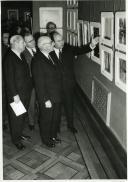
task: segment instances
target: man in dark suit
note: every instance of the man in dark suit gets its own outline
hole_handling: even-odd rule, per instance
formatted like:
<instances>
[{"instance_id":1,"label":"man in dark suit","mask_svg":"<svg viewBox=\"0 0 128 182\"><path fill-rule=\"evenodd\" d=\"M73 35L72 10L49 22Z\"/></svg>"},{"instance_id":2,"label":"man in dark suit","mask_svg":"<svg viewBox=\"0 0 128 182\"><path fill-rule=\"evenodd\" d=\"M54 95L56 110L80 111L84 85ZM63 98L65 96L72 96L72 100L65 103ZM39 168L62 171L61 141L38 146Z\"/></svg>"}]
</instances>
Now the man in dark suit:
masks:
<instances>
[{"instance_id":1,"label":"man in dark suit","mask_svg":"<svg viewBox=\"0 0 128 182\"><path fill-rule=\"evenodd\" d=\"M24 49L23 54L28 64L30 73L30 77L32 77L31 70L31 62L33 57L36 52L36 49L35 40L32 34L28 33L24 35L24 40L26 44L25 51ZM34 130L34 125L37 118L36 117L36 98L34 86L33 87L32 91L29 105L28 114L29 118L27 118L29 121L29 126L30 130Z\"/></svg>"},{"instance_id":2,"label":"man in dark suit","mask_svg":"<svg viewBox=\"0 0 128 182\"><path fill-rule=\"evenodd\" d=\"M54 41L55 45L54 50L58 58L58 65L60 69L62 77L62 101L66 115L67 119L67 125L71 132L76 133L77 131L75 127L74 128L73 117L73 101L74 95L75 81L75 77L73 68L73 63L75 56L87 53L91 51L95 48L95 46L98 42L98 38L94 39L90 44L85 45L81 47L75 47L64 44L63 36L56 32L52 34L52 40ZM58 129L59 131L59 128Z\"/></svg>"},{"instance_id":3,"label":"man in dark suit","mask_svg":"<svg viewBox=\"0 0 128 182\"><path fill-rule=\"evenodd\" d=\"M60 142L60 140L57 136L57 132L58 120L60 113L61 92L61 76L55 61L56 58L50 56L49 52L53 51L53 45L51 39L47 36L41 36L38 40L38 47L40 51L35 55L32 61L32 75L34 82L36 92L39 105L39 125L41 138L43 143L47 145L49 147L54 147L56 143Z\"/></svg>"},{"instance_id":4,"label":"man in dark suit","mask_svg":"<svg viewBox=\"0 0 128 182\"><path fill-rule=\"evenodd\" d=\"M23 131L26 114L23 114L19 116L16 116L14 112L10 106L10 103L14 102L18 104L20 100L22 102L26 109L28 109L29 100L32 87L31 80L29 73L28 64L27 66L26 60L24 60L21 56L21 52L23 52L25 48L25 44L23 38L19 35L15 35L11 37L10 42L11 49L8 53L5 60L5 64L4 66L5 72L6 88L8 100L9 116L10 131L11 131L12 142L16 145L16 147L20 150L24 149L26 147L22 144L21 140L26 138L23 135ZM27 136L26 136L27 139L29 137Z\"/></svg>"}]
</instances>

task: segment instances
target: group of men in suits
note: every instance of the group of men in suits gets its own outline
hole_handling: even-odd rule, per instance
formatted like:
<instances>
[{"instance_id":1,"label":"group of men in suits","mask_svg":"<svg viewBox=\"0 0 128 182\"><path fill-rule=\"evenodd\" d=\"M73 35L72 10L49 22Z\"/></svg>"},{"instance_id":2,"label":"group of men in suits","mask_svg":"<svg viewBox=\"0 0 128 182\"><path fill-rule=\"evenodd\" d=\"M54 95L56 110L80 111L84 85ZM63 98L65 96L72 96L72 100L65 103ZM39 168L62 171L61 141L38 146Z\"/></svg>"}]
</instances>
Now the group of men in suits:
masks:
<instances>
[{"instance_id":1,"label":"group of men in suits","mask_svg":"<svg viewBox=\"0 0 128 182\"><path fill-rule=\"evenodd\" d=\"M92 51L95 47L98 42L98 39L93 39L91 43L81 47L75 47L64 44L63 36L56 32L54 32L50 35L40 36L37 43L38 51L35 48L35 40L31 34L27 34L23 37L19 35L15 35L11 37L10 42L11 49L6 57L5 64L5 72L6 84L8 100L8 104L12 102L18 103L21 100L27 110L32 122L31 126L34 126L33 121L33 116L30 115L35 112L36 101L35 97L36 95L39 107L39 126L41 138L43 143L50 147L56 147L54 146L62 140L56 135L60 132L61 112L61 107L63 103L65 112L67 119L67 125L71 132L76 133L77 131L74 126L73 119L73 102L75 82L75 78L73 68L74 56ZM9 115L10 125L12 140L16 147L21 150L21 149L25 148L21 140L28 136L23 136L23 126L27 116L24 114L17 117L9 105Z\"/></svg>"}]
</instances>

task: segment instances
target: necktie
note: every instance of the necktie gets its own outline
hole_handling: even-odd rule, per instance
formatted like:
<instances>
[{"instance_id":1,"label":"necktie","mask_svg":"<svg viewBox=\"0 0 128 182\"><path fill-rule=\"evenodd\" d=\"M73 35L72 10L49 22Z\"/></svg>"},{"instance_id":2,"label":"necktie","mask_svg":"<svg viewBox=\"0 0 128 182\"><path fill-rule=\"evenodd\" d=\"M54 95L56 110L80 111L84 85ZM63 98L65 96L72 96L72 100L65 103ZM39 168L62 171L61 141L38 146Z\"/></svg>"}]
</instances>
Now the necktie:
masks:
<instances>
[{"instance_id":1,"label":"necktie","mask_svg":"<svg viewBox=\"0 0 128 182\"><path fill-rule=\"evenodd\" d=\"M62 61L62 53L60 49L59 52L59 60Z\"/></svg>"},{"instance_id":2,"label":"necktie","mask_svg":"<svg viewBox=\"0 0 128 182\"><path fill-rule=\"evenodd\" d=\"M48 56L49 60L54 64L55 64L53 60L49 54Z\"/></svg>"},{"instance_id":3,"label":"necktie","mask_svg":"<svg viewBox=\"0 0 128 182\"><path fill-rule=\"evenodd\" d=\"M36 53L32 48L33 55L37 54Z\"/></svg>"}]
</instances>

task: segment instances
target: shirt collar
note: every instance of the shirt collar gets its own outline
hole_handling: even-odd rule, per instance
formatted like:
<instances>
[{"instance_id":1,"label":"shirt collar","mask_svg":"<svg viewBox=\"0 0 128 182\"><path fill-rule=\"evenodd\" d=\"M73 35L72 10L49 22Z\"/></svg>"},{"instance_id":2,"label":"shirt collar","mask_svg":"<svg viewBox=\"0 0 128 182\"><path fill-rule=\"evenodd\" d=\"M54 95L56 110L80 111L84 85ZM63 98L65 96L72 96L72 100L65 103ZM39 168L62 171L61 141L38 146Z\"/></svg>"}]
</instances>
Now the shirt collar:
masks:
<instances>
[{"instance_id":1,"label":"shirt collar","mask_svg":"<svg viewBox=\"0 0 128 182\"><path fill-rule=\"evenodd\" d=\"M41 51L48 59L49 57L48 56L49 54L43 51Z\"/></svg>"},{"instance_id":2,"label":"shirt collar","mask_svg":"<svg viewBox=\"0 0 128 182\"><path fill-rule=\"evenodd\" d=\"M11 50L21 59L20 53L16 50L15 50L12 48Z\"/></svg>"}]
</instances>

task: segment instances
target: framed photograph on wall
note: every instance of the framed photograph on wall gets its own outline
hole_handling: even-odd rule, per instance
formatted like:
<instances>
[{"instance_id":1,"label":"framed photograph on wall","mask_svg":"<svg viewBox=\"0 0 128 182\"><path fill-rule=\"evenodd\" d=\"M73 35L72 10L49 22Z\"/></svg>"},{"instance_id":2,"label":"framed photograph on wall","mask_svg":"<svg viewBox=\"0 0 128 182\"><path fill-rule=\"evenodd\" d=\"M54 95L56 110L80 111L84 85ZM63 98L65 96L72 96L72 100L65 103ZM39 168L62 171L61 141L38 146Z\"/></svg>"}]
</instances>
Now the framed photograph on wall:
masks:
<instances>
[{"instance_id":1,"label":"framed photograph on wall","mask_svg":"<svg viewBox=\"0 0 128 182\"><path fill-rule=\"evenodd\" d=\"M77 9L73 9L73 30L76 34L77 32L77 28L78 14L78 10Z\"/></svg>"},{"instance_id":2,"label":"framed photograph on wall","mask_svg":"<svg viewBox=\"0 0 128 182\"><path fill-rule=\"evenodd\" d=\"M9 10L8 11L8 19L11 20L18 20L19 18L18 9L11 9Z\"/></svg>"},{"instance_id":3,"label":"framed photograph on wall","mask_svg":"<svg viewBox=\"0 0 128 182\"><path fill-rule=\"evenodd\" d=\"M69 32L69 44L72 45L73 45L73 36L72 32Z\"/></svg>"},{"instance_id":4,"label":"framed photograph on wall","mask_svg":"<svg viewBox=\"0 0 128 182\"><path fill-rule=\"evenodd\" d=\"M115 48L122 51L126 52L126 13L124 12L116 12L115 17Z\"/></svg>"},{"instance_id":5,"label":"framed photograph on wall","mask_svg":"<svg viewBox=\"0 0 128 182\"><path fill-rule=\"evenodd\" d=\"M111 47L113 46L114 40L114 17L113 12L102 12L101 15L101 41L102 43Z\"/></svg>"},{"instance_id":6,"label":"framed photograph on wall","mask_svg":"<svg viewBox=\"0 0 128 182\"><path fill-rule=\"evenodd\" d=\"M117 86L122 90L126 92L126 55L122 53L116 51L115 54L115 82L116 86Z\"/></svg>"},{"instance_id":7,"label":"framed photograph on wall","mask_svg":"<svg viewBox=\"0 0 128 182\"><path fill-rule=\"evenodd\" d=\"M101 64L101 73L107 78L111 81L113 80L113 51L112 49L102 45L101 44L100 49Z\"/></svg>"},{"instance_id":8,"label":"framed photograph on wall","mask_svg":"<svg viewBox=\"0 0 128 182\"><path fill-rule=\"evenodd\" d=\"M67 10L67 30L70 30L70 10Z\"/></svg>"},{"instance_id":9,"label":"framed photograph on wall","mask_svg":"<svg viewBox=\"0 0 128 182\"><path fill-rule=\"evenodd\" d=\"M90 22L90 31L91 37L95 38L96 37L98 36L99 38L101 34L101 24L98 22ZM91 59L97 63L100 64L100 54L99 47L99 43L98 43L95 48L91 53Z\"/></svg>"},{"instance_id":10,"label":"framed photograph on wall","mask_svg":"<svg viewBox=\"0 0 128 182\"><path fill-rule=\"evenodd\" d=\"M73 42L73 46L77 46L77 35L75 34L72 35Z\"/></svg>"},{"instance_id":11,"label":"framed photograph on wall","mask_svg":"<svg viewBox=\"0 0 128 182\"><path fill-rule=\"evenodd\" d=\"M63 23L63 9L60 7L40 7L39 10L39 15L40 29L42 29L43 31L43 28L45 33L46 30L46 24L51 21L55 23L58 29L62 29Z\"/></svg>"},{"instance_id":12,"label":"framed photograph on wall","mask_svg":"<svg viewBox=\"0 0 128 182\"><path fill-rule=\"evenodd\" d=\"M83 21L83 29L84 35L83 33L84 42L82 43L86 44L89 43L90 39L90 31L89 22L87 21Z\"/></svg>"},{"instance_id":13,"label":"framed photograph on wall","mask_svg":"<svg viewBox=\"0 0 128 182\"><path fill-rule=\"evenodd\" d=\"M70 26L70 30L73 31L73 19L74 21L73 16L73 11L74 10L70 9L70 24L69 22Z\"/></svg>"},{"instance_id":14,"label":"framed photograph on wall","mask_svg":"<svg viewBox=\"0 0 128 182\"><path fill-rule=\"evenodd\" d=\"M83 20L78 20L77 22L77 26L78 40L78 46L82 46L84 43L84 38L83 25Z\"/></svg>"}]
</instances>

